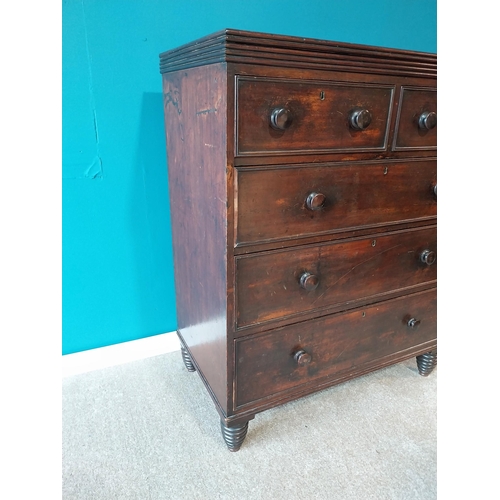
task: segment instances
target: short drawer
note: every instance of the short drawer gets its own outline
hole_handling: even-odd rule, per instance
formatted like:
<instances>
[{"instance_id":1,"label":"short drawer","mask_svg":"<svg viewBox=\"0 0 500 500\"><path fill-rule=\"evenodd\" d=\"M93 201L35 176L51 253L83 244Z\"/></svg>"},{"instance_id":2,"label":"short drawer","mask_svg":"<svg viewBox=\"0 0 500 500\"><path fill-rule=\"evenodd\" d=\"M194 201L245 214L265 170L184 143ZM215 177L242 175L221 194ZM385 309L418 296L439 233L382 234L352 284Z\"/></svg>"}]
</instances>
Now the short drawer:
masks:
<instances>
[{"instance_id":1,"label":"short drawer","mask_svg":"<svg viewBox=\"0 0 500 500\"><path fill-rule=\"evenodd\" d=\"M267 398L278 398L314 382L320 383L323 378L328 384L354 376L358 372L386 364L418 349L424 348L436 342L436 290L428 291L379 303L372 306L297 324L235 341L236 378L235 401L236 408Z\"/></svg>"},{"instance_id":2,"label":"short drawer","mask_svg":"<svg viewBox=\"0 0 500 500\"><path fill-rule=\"evenodd\" d=\"M310 245L297 248L252 254L236 257L236 309L237 327L240 328L299 315L304 312L326 309L336 306L360 303L393 293L410 290L415 287L436 280L436 255L437 239L435 227L397 232L374 237L343 240L316 245Z\"/></svg>"},{"instance_id":3,"label":"short drawer","mask_svg":"<svg viewBox=\"0 0 500 500\"><path fill-rule=\"evenodd\" d=\"M237 98L236 102L237 118L236 150L237 155L276 154L293 152L382 150L386 149L389 120L395 86L386 85L321 82L259 78L238 77L237 82Z\"/></svg>"},{"instance_id":4,"label":"short drawer","mask_svg":"<svg viewBox=\"0 0 500 500\"><path fill-rule=\"evenodd\" d=\"M409 87L403 87L401 89L399 108L397 118L395 136L393 150L406 150L437 149L437 94L436 89Z\"/></svg>"},{"instance_id":5,"label":"short drawer","mask_svg":"<svg viewBox=\"0 0 500 500\"><path fill-rule=\"evenodd\" d=\"M265 167L261 170L239 170L237 176L237 225L236 245L291 239L296 237L373 227L395 223L416 221L435 217L437 205L434 190L436 183L436 160L401 163L385 163L336 166Z\"/></svg>"}]
</instances>

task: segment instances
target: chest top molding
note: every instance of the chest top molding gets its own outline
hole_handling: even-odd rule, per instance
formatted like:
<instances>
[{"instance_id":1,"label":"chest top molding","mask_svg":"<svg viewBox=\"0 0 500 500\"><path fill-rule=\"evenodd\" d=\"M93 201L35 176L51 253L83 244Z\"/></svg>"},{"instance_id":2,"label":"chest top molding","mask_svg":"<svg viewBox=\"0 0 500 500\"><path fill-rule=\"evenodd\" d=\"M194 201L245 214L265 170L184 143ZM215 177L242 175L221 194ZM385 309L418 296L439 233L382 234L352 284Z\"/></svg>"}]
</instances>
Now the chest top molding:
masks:
<instances>
[{"instance_id":1,"label":"chest top molding","mask_svg":"<svg viewBox=\"0 0 500 500\"><path fill-rule=\"evenodd\" d=\"M408 76L435 78L437 74L437 54L314 39L252 32L230 29L226 29L160 54L160 73L166 73L198 66L222 62L255 64L269 66L291 66L298 68Z\"/></svg>"}]
</instances>

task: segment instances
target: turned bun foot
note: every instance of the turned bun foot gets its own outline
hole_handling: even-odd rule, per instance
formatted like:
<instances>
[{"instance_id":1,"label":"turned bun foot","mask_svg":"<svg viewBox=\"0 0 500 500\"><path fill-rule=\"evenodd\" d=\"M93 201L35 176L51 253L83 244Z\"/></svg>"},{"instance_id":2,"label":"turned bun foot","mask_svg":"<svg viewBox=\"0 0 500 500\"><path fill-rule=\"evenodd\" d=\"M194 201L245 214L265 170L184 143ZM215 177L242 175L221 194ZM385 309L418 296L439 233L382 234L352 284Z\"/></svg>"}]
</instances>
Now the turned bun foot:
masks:
<instances>
[{"instance_id":1,"label":"turned bun foot","mask_svg":"<svg viewBox=\"0 0 500 500\"><path fill-rule=\"evenodd\" d=\"M235 452L239 450L246 436L248 428L248 421L237 425L226 426L222 420L221 423L221 427L222 435L227 446L229 450Z\"/></svg>"},{"instance_id":2,"label":"turned bun foot","mask_svg":"<svg viewBox=\"0 0 500 500\"><path fill-rule=\"evenodd\" d=\"M197 370L196 369L187 350L183 347L181 347L181 352L182 358L186 367L189 372L193 372Z\"/></svg>"},{"instance_id":3,"label":"turned bun foot","mask_svg":"<svg viewBox=\"0 0 500 500\"><path fill-rule=\"evenodd\" d=\"M434 369L437 363L437 351L430 351L432 352L425 353L416 357L417 365L420 375L424 376L428 376Z\"/></svg>"}]
</instances>

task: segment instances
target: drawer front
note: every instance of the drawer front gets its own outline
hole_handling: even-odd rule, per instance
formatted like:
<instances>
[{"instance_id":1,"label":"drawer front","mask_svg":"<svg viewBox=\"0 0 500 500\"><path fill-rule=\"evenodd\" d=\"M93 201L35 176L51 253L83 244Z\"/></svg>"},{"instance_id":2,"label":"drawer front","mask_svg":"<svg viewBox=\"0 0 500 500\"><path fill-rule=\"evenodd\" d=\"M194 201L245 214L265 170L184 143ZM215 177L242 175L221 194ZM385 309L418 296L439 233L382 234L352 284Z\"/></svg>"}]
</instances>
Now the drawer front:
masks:
<instances>
[{"instance_id":1,"label":"drawer front","mask_svg":"<svg viewBox=\"0 0 500 500\"><path fill-rule=\"evenodd\" d=\"M298 152L309 152L331 150L382 150L386 149L390 111L393 98L394 86L380 85L301 81L293 80L278 80L259 78L241 78L237 79L237 143L236 150L238 155Z\"/></svg>"},{"instance_id":2,"label":"drawer front","mask_svg":"<svg viewBox=\"0 0 500 500\"><path fill-rule=\"evenodd\" d=\"M359 303L399 291L408 291L413 287L436 281L436 228L427 228L415 230L396 232L382 236L337 241L319 245L240 256L236 258L237 327L240 328L298 315L302 313L336 306ZM421 260L426 259L429 265Z\"/></svg>"},{"instance_id":3,"label":"drawer front","mask_svg":"<svg viewBox=\"0 0 500 500\"><path fill-rule=\"evenodd\" d=\"M235 356L237 369L235 406L239 407L269 397L278 397L312 382L325 378L332 382L336 379L349 378L348 374L381 364L411 349L426 348L425 344L436 340L436 290L425 292L387 301L365 308L316 320L300 323L236 341Z\"/></svg>"},{"instance_id":4,"label":"drawer front","mask_svg":"<svg viewBox=\"0 0 500 500\"><path fill-rule=\"evenodd\" d=\"M437 106L437 94L436 89L427 89L408 87L401 87L400 102L396 126L394 150L437 149L437 118L436 114Z\"/></svg>"},{"instance_id":5,"label":"drawer front","mask_svg":"<svg viewBox=\"0 0 500 500\"><path fill-rule=\"evenodd\" d=\"M237 178L237 244L244 244L289 239L297 237L353 229L366 228L400 222L431 218L436 216L436 198L433 188L436 183L436 160L403 163L362 165L282 168L266 168L262 170L239 170Z\"/></svg>"},{"instance_id":6,"label":"drawer front","mask_svg":"<svg viewBox=\"0 0 500 500\"><path fill-rule=\"evenodd\" d=\"M416 350L427 343L436 341L436 290L432 290L383 302L369 307L331 316L278 329L268 333L245 338L235 342L236 376L236 408L268 397L278 397L282 394L326 377L332 381L343 378L347 374L365 369L374 364L382 365L399 354L402 356L411 349Z\"/></svg>"}]
</instances>

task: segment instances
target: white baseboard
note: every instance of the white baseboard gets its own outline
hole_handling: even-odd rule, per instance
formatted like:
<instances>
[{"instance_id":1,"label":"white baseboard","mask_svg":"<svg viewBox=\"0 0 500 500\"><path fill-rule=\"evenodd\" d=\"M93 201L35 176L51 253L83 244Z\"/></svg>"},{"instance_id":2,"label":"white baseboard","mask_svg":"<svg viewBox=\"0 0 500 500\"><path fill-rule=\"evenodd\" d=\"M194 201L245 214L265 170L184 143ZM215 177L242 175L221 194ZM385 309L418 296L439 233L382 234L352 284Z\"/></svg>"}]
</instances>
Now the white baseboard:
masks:
<instances>
[{"instance_id":1,"label":"white baseboard","mask_svg":"<svg viewBox=\"0 0 500 500\"><path fill-rule=\"evenodd\" d=\"M66 377L118 365L163 354L175 351L180 350L180 345L176 332L171 332L109 346L89 350L62 356L62 378Z\"/></svg>"}]
</instances>

